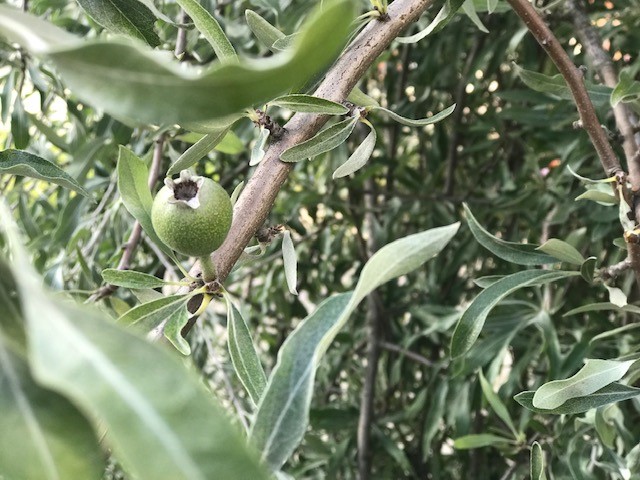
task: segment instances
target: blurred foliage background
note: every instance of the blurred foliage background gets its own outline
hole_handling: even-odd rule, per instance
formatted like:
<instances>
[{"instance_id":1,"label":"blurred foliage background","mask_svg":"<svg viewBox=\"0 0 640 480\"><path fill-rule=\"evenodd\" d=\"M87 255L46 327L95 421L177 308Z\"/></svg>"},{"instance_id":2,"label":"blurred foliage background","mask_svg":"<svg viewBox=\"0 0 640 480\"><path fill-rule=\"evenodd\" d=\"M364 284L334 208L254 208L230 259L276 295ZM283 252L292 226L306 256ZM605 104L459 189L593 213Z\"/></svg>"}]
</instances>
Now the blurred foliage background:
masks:
<instances>
[{"instance_id":1,"label":"blurred foliage background","mask_svg":"<svg viewBox=\"0 0 640 480\"><path fill-rule=\"evenodd\" d=\"M421 118L456 103L456 112L441 123L420 128L406 127L373 113L368 117L380 139L366 168L349 177L335 180L330 176L367 134L361 124L346 144L311 161L298 164L278 197L267 226L285 225L292 233L298 256L298 298L287 290L278 237L262 257L237 268L225 284L240 301L267 370L273 366L279 347L298 322L329 294L350 290L370 252L401 236L464 219L463 201L487 230L509 241L540 243L553 236L571 243L586 257L594 255L600 268L625 259L617 208L576 199L585 189L566 167L595 180L604 176L585 131L572 127L577 115L572 101L527 87L514 66L553 76L558 71L503 1L491 15L480 0L474 2L486 33L461 12L444 29L415 44L393 43L361 80L360 88L385 106L406 117ZM286 470L297 478L357 478L357 420L368 365L373 357L377 363L371 437L372 478L495 479L526 478L529 467L529 447L535 439L542 445L553 478L614 479L639 476L636 445L640 434L637 399L618 404L597 415L560 416L536 414L521 407L512 397L552 379L570 376L581 367L584 358L611 358L636 351L639 338L634 331L591 344L593 336L636 321L631 313L608 311L562 316L574 307L608 300L606 288L576 278L520 291L491 314L481 338L464 361L451 361L447 355L453 327L467 304L482 290L473 281L484 276L514 273L522 268L491 256L463 226L446 250L420 270L378 289L377 304L361 308L330 349L318 372L308 434ZM96 202L43 182L9 175L0 175L0 188L27 238L35 265L52 289L70 291L82 301L102 284L100 270L117 265L134 222L118 198L115 169L119 145L125 145L149 162L157 135L164 135L162 172L193 143L193 136L172 128L166 131L126 124L75 99L48 65L0 44L0 146L26 149L58 164L90 191ZM214 303L200 319L188 339L194 349L193 360L223 402L246 421L249 402L232 370L226 349L224 305ZM639 77L640 4L634 0L591 0L586 9L616 67ZM310 2L293 0L203 1L199 3L216 15L237 51L257 56L266 54L245 25L244 10L251 7L286 33L294 31ZM197 172L219 181L229 193L252 174L248 156L258 130L245 118L225 141L197 165ZM508 432L505 425L488 405L477 380L479 368L498 393L524 438L475 449L454 448L454 439L473 433ZM73 1L30 0L28 10L80 36L95 37L103 30ZM584 65L586 81L600 82L580 43L572 20L559 1L537 2L547 21L577 65ZM144 237L131 262L131 268L166 278L179 279L179 271ZM187 34L186 62L205 65L216 57L210 45L192 29ZM123 313L139 300L121 288L100 304L111 315ZM608 101L596 104L600 120L609 129L617 153L622 152ZM163 48L173 49L177 28L159 21L156 26ZM638 292L630 273L612 282L637 303ZM169 18L178 18L179 7L168 0L156 4ZM289 112L270 108L274 120L285 121ZM419 23L424 28L438 11L432 8ZM378 347L372 358L366 346L374 339Z\"/></svg>"}]
</instances>

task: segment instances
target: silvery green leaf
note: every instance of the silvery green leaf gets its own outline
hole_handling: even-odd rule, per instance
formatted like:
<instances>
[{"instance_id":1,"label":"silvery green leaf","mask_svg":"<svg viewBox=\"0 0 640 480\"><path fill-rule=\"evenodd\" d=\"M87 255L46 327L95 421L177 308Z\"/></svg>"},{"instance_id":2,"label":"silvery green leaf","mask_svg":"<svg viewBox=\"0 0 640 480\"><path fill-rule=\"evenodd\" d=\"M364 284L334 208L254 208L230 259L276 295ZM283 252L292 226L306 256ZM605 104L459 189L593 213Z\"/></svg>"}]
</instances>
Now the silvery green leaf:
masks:
<instances>
[{"instance_id":1,"label":"silvery green leaf","mask_svg":"<svg viewBox=\"0 0 640 480\"><path fill-rule=\"evenodd\" d=\"M347 160L347 161L337 168L333 174L333 179L345 177L355 172L364 166L368 161L375 147L377 137L375 129L372 127L370 132L365 139L354 151Z\"/></svg>"},{"instance_id":2,"label":"silvery green leaf","mask_svg":"<svg viewBox=\"0 0 640 480\"><path fill-rule=\"evenodd\" d=\"M278 97L270 102L270 104L298 112L339 115L344 115L348 113L349 109L343 105L332 101L310 95L302 94L291 94Z\"/></svg>"},{"instance_id":3,"label":"silvery green leaf","mask_svg":"<svg viewBox=\"0 0 640 480\"><path fill-rule=\"evenodd\" d=\"M0 173L26 176L53 183L70 189L86 197L91 198L91 195L73 178L56 165L40 157L25 151L10 149L0 151Z\"/></svg>"},{"instance_id":4,"label":"silvery green leaf","mask_svg":"<svg viewBox=\"0 0 640 480\"><path fill-rule=\"evenodd\" d=\"M127 288L138 289L158 288L170 283L152 275L140 272L129 270L120 270L108 268L102 271L101 274L104 280L109 284Z\"/></svg>"},{"instance_id":5,"label":"silvery green leaf","mask_svg":"<svg viewBox=\"0 0 640 480\"><path fill-rule=\"evenodd\" d=\"M191 349L189 344L182 335L182 330L189 321L189 314L186 303L184 303L181 308L174 311L166 318L166 322L164 325L163 332L166 339L182 354L186 356L191 354Z\"/></svg>"},{"instance_id":6,"label":"silvery green leaf","mask_svg":"<svg viewBox=\"0 0 640 480\"><path fill-rule=\"evenodd\" d=\"M292 241L290 231L286 229L283 234L282 245L282 253L284 264L285 276L289 292L294 295L298 295L297 288L297 255Z\"/></svg>"},{"instance_id":7,"label":"silvery green leaf","mask_svg":"<svg viewBox=\"0 0 640 480\"><path fill-rule=\"evenodd\" d=\"M253 342L247 325L243 317L232 301L228 294L224 294L227 305L227 324L228 346L230 355L235 371L248 393L254 405L258 405L266 385L266 376Z\"/></svg>"},{"instance_id":8,"label":"silvery green leaf","mask_svg":"<svg viewBox=\"0 0 640 480\"><path fill-rule=\"evenodd\" d=\"M426 28L419 32L408 37L399 37L395 39L400 43L416 43L427 36L440 30L450 21L459 9L465 0L446 0L446 2L433 20Z\"/></svg>"},{"instance_id":9,"label":"silvery green leaf","mask_svg":"<svg viewBox=\"0 0 640 480\"><path fill-rule=\"evenodd\" d=\"M197 29L212 46L217 57L222 61L236 60L237 56L235 50L216 19L196 0L177 0L177 2L192 19Z\"/></svg>"},{"instance_id":10,"label":"silvery green leaf","mask_svg":"<svg viewBox=\"0 0 640 480\"><path fill-rule=\"evenodd\" d=\"M260 43L274 52L277 51L273 46L276 41L286 36L285 34L272 25L257 13L251 10L245 10L245 18L250 29L254 34Z\"/></svg>"},{"instance_id":11,"label":"silvery green leaf","mask_svg":"<svg viewBox=\"0 0 640 480\"><path fill-rule=\"evenodd\" d=\"M167 172L167 177L187 169L196 163L210 152L221 142L228 132L230 127L223 127L205 135L193 145L186 150L171 166Z\"/></svg>"},{"instance_id":12,"label":"silvery green leaf","mask_svg":"<svg viewBox=\"0 0 640 480\"><path fill-rule=\"evenodd\" d=\"M297 162L314 157L334 149L341 144L345 142L350 135L358 121L358 117L352 117L337 123L323 130L310 139L305 141L286 150L281 154L280 159L285 162Z\"/></svg>"},{"instance_id":13,"label":"silvery green leaf","mask_svg":"<svg viewBox=\"0 0 640 480\"><path fill-rule=\"evenodd\" d=\"M442 120L451 114L455 110L456 104L453 104L442 111L430 117L416 120L403 117L388 109L378 106L371 107L370 111L374 112L379 111L383 112L394 120L403 125L412 126L423 126L432 124Z\"/></svg>"},{"instance_id":14,"label":"silvery green leaf","mask_svg":"<svg viewBox=\"0 0 640 480\"><path fill-rule=\"evenodd\" d=\"M255 142L253 147L251 151L251 156L249 164L250 166L254 166L260 163L264 157L265 153L265 148L270 132L267 128L261 127L258 137Z\"/></svg>"}]
</instances>

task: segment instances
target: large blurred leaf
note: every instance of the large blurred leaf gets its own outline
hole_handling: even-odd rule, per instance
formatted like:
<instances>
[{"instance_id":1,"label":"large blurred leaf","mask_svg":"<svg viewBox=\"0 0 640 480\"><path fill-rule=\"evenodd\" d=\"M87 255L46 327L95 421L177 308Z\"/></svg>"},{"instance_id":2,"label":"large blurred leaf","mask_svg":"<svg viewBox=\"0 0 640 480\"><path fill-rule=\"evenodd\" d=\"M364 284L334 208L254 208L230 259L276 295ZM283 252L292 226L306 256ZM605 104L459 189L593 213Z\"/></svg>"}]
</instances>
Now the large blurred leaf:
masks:
<instances>
[{"instance_id":1,"label":"large blurred leaf","mask_svg":"<svg viewBox=\"0 0 640 480\"><path fill-rule=\"evenodd\" d=\"M20 275L18 281L26 320L30 352L29 362L36 380L70 399L91 417L97 426L105 430L105 443L113 448L119 460L137 478L153 480L169 479L206 480L213 478L243 478L268 479L267 475L236 429L230 424L226 413L175 356L118 326L92 309L82 309L70 303L54 299L44 292L23 251L9 212L0 206L0 223L5 229Z\"/></svg>"},{"instance_id":2,"label":"large blurred leaf","mask_svg":"<svg viewBox=\"0 0 640 480\"><path fill-rule=\"evenodd\" d=\"M465 354L473 345L482 331L486 318L492 309L503 299L517 290L525 287L541 285L579 274L579 272L536 270L526 270L505 277L489 286L478 295L467 308L456 326L451 342L451 357L455 358Z\"/></svg>"},{"instance_id":3,"label":"large blurred leaf","mask_svg":"<svg viewBox=\"0 0 640 480\"><path fill-rule=\"evenodd\" d=\"M40 157L25 151L9 149L0 152L0 173L26 176L50 182L70 189L84 196L91 198L90 194L72 177L66 173L56 165Z\"/></svg>"},{"instance_id":4,"label":"large blurred leaf","mask_svg":"<svg viewBox=\"0 0 640 480\"><path fill-rule=\"evenodd\" d=\"M533 406L540 409L552 410L559 407L569 400L575 398L589 395L622 378L634 361L632 360L623 362L610 360L588 359L582 369L570 378L563 380L555 380L547 383L537 389L533 399Z\"/></svg>"},{"instance_id":5,"label":"large blurred leaf","mask_svg":"<svg viewBox=\"0 0 640 480\"><path fill-rule=\"evenodd\" d=\"M492 235L479 224L466 203L463 206L470 230L478 242L492 253L500 258L509 262L521 265L536 265L552 263L558 263L557 259L549 255L537 252L538 245L529 243L525 244L510 242L500 239Z\"/></svg>"},{"instance_id":6,"label":"large blurred leaf","mask_svg":"<svg viewBox=\"0 0 640 480\"><path fill-rule=\"evenodd\" d=\"M302 438L306 430L315 374L319 361L335 337L346 323L350 315L362 300L377 287L393 278L411 272L439 253L457 232L459 223L407 236L388 244L373 255L363 268L353 294L347 293L331 297L323 302L311 315L307 317L285 341L278 354L278 361L270 376L266 389L261 399L250 435L252 442L262 453L262 459L275 471L285 463Z\"/></svg>"},{"instance_id":7,"label":"large blurred leaf","mask_svg":"<svg viewBox=\"0 0 640 480\"><path fill-rule=\"evenodd\" d=\"M152 11L144 4L137 0L76 0L91 18L103 27L113 32L127 35L144 41L153 47L160 45L160 39L154 29L154 24L156 19Z\"/></svg>"},{"instance_id":8,"label":"large blurred leaf","mask_svg":"<svg viewBox=\"0 0 640 480\"><path fill-rule=\"evenodd\" d=\"M69 35L44 21L5 6L0 6L0 32L34 53L45 54L56 68L68 87L83 100L117 116L153 123L178 123L226 116L267 101L291 87L304 83L335 57L344 44L352 17L353 6L349 1L324 2L322 10L316 9L302 28L293 50L266 59L217 65L203 72L189 68L141 46L117 41L99 41L85 42L78 39L70 40Z\"/></svg>"}]
</instances>

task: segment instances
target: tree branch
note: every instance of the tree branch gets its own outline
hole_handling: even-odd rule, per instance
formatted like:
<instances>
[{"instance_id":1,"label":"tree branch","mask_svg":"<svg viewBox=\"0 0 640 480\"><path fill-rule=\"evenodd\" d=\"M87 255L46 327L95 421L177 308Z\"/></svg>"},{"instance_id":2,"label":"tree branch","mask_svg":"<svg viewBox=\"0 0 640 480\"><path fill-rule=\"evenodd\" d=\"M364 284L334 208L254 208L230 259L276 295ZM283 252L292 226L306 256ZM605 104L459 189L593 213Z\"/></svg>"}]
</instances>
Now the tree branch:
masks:
<instances>
[{"instance_id":1,"label":"tree branch","mask_svg":"<svg viewBox=\"0 0 640 480\"><path fill-rule=\"evenodd\" d=\"M607 176L611 176L622 170L619 162L598 119L584 84L583 76L579 69L575 66L557 39L528 0L507 0L513 9L523 21L531 33L549 56L564 78L573 96L580 118L583 127L588 134L598 154L599 158Z\"/></svg>"},{"instance_id":2,"label":"tree branch","mask_svg":"<svg viewBox=\"0 0 640 480\"><path fill-rule=\"evenodd\" d=\"M297 113L285 124L286 132L282 139L271 144L253 175L248 181L235 205L233 223L224 243L213 255L219 278L222 282L227 277L246 246L267 218L277 195L294 165L280 161L280 154L285 150L310 138L317 133L328 120L327 116ZM353 88L369 67L388 46L394 38L413 22L432 4L434 0L396 0L389 7L389 20L384 22L371 21L348 47L327 73L314 95L318 97L340 102L344 101ZM192 276L198 274L200 269L197 264L191 271Z\"/></svg>"}]
</instances>

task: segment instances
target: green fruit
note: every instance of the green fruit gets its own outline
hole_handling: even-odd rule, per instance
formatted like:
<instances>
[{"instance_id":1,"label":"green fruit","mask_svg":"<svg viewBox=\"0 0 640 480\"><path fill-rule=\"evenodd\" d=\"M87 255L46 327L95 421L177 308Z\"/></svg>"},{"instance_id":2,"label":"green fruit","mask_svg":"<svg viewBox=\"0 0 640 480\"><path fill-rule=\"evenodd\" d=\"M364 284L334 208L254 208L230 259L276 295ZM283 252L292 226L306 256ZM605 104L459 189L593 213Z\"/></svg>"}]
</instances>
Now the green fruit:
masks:
<instances>
[{"instance_id":1,"label":"green fruit","mask_svg":"<svg viewBox=\"0 0 640 480\"><path fill-rule=\"evenodd\" d=\"M159 238L168 246L178 252L191 256L199 257L208 256L221 245L226 237L232 221L232 205L228 194L220 185L208 178L197 176L193 176L187 171L182 171L178 180L165 179L165 186L159 191L154 200L151 213L152 224Z\"/></svg>"}]
</instances>

